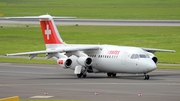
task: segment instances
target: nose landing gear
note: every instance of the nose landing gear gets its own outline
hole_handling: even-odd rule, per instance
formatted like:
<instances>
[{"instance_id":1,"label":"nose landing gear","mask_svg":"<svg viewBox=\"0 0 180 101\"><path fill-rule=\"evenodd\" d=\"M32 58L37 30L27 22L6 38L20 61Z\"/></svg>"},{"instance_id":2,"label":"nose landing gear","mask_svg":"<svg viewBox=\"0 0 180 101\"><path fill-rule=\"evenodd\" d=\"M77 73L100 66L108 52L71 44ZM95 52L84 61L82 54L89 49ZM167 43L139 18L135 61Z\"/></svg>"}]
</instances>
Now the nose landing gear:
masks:
<instances>
[{"instance_id":1,"label":"nose landing gear","mask_svg":"<svg viewBox=\"0 0 180 101\"><path fill-rule=\"evenodd\" d=\"M150 76L145 74L144 75L144 80L149 80Z\"/></svg>"}]
</instances>

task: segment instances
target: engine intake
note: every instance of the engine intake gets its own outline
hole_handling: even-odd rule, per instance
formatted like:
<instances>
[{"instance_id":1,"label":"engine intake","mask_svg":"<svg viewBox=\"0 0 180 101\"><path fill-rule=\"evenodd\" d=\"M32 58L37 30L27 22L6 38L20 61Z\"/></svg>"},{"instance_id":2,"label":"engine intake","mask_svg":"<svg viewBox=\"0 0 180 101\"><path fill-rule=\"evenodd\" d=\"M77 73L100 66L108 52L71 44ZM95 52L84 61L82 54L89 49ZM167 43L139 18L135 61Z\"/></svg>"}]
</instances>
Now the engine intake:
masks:
<instances>
[{"instance_id":1,"label":"engine intake","mask_svg":"<svg viewBox=\"0 0 180 101\"><path fill-rule=\"evenodd\" d=\"M148 55L154 62L156 65L158 63L158 59L153 53L147 52Z\"/></svg>"},{"instance_id":2,"label":"engine intake","mask_svg":"<svg viewBox=\"0 0 180 101\"><path fill-rule=\"evenodd\" d=\"M153 58L152 56L152 59L156 65L158 62L158 58L154 56Z\"/></svg>"},{"instance_id":3,"label":"engine intake","mask_svg":"<svg viewBox=\"0 0 180 101\"><path fill-rule=\"evenodd\" d=\"M68 58L61 58L57 60L57 64L61 67L66 68L70 68L72 63L72 60Z\"/></svg>"},{"instance_id":4,"label":"engine intake","mask_svg":"<svg viewBox=\"0 0 180 101\"><path fill-rule=\"evenodd\" d=\"M77 60L78 63L83 66L91 66L92 62L92 59L89 57L79 57Z\"/></svg>"}]
</instances>

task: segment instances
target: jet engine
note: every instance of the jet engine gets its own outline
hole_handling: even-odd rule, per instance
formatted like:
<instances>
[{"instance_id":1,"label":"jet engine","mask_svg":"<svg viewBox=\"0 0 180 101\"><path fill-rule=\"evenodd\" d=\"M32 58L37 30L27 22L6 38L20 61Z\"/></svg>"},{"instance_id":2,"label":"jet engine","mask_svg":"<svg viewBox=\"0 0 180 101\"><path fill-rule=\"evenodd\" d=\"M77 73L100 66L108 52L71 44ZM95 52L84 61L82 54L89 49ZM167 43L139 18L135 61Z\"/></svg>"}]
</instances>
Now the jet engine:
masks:
<instances>
[{"instance_id":1,"label":"jet engine","mask_svg":"<svg viewBox=\"0 0 180 101\"><path fill-rule=\"evenodd\" d=\"M66 69L66 68L70 68L72 63L72 60L68 58L61 58L57 60L57 64L61 67L62 67Z\"/></svg>"},{"instance_id":2,"label":"jet engine","mask_svg":"<svg viewBox=\"0 0 180 101\"><path fill-rule=\"evenodd\" d=\"M156 65L158 63L158 59L153 53L147 52L148 55L154 62Z\"/></svg>"},{"instance_id":3,"label":"jet engine","mask_svg":"<svg viewBox=\"0 0 180 101\"><path fill-rule=\"evenodd\" d=\"M92 59L89 57L79 57L77 60L78 63L83 66L91 66L92 62Z\"/></svg>"}]
</instances>

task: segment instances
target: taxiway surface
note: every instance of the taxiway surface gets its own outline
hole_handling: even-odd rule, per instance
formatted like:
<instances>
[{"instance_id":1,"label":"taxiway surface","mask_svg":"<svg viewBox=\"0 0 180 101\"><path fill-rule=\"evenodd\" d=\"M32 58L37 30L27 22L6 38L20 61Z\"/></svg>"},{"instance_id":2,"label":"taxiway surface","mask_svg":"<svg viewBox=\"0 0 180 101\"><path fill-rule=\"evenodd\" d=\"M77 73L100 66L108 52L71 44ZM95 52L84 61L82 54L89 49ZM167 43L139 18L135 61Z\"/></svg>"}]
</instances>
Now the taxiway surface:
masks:
<instances>
[{"instance_id":1,"label":"taxiway surface","mask_svg":"<svg viewBox=\"0 0 180 101\"><path fill-rule=\"evenodd\" d=\"M143 80L143 76L139 75L139 76L128 74L118 74L116 78L109 78L104 74L88 74L86 78L78 78L74 75L72 70L60 68L56 65L42 65L26 64L4 63L0 63L0 98L18 95L22 99L33 99L34 96L51 96L47 99L70 99L74 100L97 101L180 101L180 70L158 69L148 74L151 76L150 80ZM143 96L137 96L140 92Z\"/></svg>"},{"instance_id":2,"label":"taxiway surface","mask_svg":"<svg viewBox=\"0 0 180 101\"><path fill-rule=\"evenodd\" d=\"M88 25L105 26L180 26L180 20L120 20L104 19L54 19L56 25ZM2 25L5 24L39 24L39 20L37 19L21 19L23 18L19 19L10 19L0 18L0 21Z\"/></svg>"}]
</instances>

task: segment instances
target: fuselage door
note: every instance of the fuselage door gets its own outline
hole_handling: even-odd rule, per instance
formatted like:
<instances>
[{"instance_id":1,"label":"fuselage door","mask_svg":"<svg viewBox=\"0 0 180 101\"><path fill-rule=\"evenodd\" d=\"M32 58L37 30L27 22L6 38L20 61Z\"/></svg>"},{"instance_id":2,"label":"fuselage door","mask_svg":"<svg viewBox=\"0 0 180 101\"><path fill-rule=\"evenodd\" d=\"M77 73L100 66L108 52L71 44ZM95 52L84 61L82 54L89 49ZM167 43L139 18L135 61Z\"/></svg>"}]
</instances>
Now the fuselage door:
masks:
<instances>
[{"instance_id":1,"label":"fuselage door","mask_svg":"<svg viewBox=\"0 0 180 101\"><path fill-rule=\"evenodd\" d=\"M123 52L122 56L121 57L121 64L125 65L126 63L126 59L128 54L126 53L128 52Z\"/></svg>"}]
</instances>

